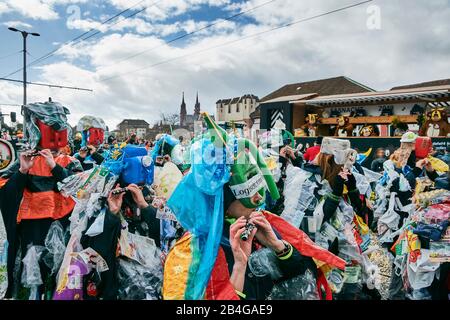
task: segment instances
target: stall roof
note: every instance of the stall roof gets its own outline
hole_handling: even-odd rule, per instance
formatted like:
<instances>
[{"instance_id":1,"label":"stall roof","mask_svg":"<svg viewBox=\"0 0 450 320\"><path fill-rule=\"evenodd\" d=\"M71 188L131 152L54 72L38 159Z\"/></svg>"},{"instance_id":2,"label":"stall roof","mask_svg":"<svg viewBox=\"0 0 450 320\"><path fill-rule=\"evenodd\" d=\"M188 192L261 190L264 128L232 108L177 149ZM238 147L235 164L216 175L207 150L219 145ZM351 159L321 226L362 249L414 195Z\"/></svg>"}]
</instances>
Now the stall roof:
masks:
<instances>
[{"instance_id":1,"label":"stall roof","mask_svg":"<svg viewBox=\"0 0 450 320\"><path fill-rule=\"evenodd\" d=\"M323 106L335 106L346 105L365 104L396 103L416 101L431 102L441 99L450 99L450 85L443 86L439 86L422 88L395 90L378 92L370 92L354 94L323 96L307 100L294 99L289 102L291 103L303 103L308 105Z\"/></svg>"},{"instance_id":2,"label":"stall roof","mask_svg":"<svg viewBox=\"0 0 450 320\"><path fill-rule=\"evenodd\" d=\"M266 104L270 103L283 102L295 100L298 101L305 100L317 97L319 95L316 93L309 93L311 94L294 95L278 97L273 99L262 102L259 104Z\"/></svg>"}]
</instances>

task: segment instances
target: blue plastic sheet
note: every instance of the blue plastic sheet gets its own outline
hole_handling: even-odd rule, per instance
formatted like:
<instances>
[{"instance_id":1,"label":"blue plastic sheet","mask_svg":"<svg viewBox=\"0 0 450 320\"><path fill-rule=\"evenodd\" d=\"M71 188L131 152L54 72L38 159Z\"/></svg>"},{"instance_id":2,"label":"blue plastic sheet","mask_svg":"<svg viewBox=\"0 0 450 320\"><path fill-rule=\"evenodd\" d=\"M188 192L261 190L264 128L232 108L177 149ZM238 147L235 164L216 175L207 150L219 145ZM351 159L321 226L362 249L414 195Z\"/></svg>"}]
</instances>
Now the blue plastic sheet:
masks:
<instances>
[{"instance_id":1,"label":"blue plastic sheet","mask_svg":"<svg viewBox=\"0 0 450 320\"><path fill-rule=\"evenodd\" d=\"M185 299L202 299L212 271L216 258L223 229L223 186L230 180L230 171L224 160L227 155L223 148L216 148L211 141L204 139L193 144L191 150L191 171L179 184L167 203L176 216L182 227L193 235L191 246L193 250L193 256L189 271L189 277L185 294Z\"/></svg>"}]
</instances>

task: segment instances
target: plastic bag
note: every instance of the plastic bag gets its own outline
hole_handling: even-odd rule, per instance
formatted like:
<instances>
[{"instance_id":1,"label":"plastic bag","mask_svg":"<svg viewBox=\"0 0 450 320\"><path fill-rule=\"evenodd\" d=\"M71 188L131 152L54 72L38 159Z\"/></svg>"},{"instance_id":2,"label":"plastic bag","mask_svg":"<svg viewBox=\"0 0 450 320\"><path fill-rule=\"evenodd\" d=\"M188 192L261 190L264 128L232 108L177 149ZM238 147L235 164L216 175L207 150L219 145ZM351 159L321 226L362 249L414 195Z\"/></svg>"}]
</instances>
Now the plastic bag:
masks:
<instances>
[{"instance_id":1,"label":"plastic bag","mask_svg":"<svg viewBox=\"0 0 450 320\"><path fill-rule=\"evenodd\" d=\"M95 220L86 232L85 234L90 237L94 237L102 233L103 233L104 226L105 214L106 209L104 208L96 218Z\"/></svg>"},{"instance_id":2,"label":"plastic bag","mask_svg":"<svg viewBox=\"0 0 450 320\"><path fill-rule=\"evenodd\" d=\"M121 258L119 259L118 276L118 297L122 300L158 300L162 298L161 293L163 274L162 266L159 262L152 265L144 266L135 261Z\"/></svg>"},{"instance_id":3,"label":"plastic bag","mask_svg":"<svg viewBox=\"0 0 450 320\"><path fill-rule=\"evenodd\" d=\"M275 285L272 290L267 300L320 300L317 287L316 281L314 277L308 269L304 274L281 282Z\"/></svg>"},{"instance_id":4,"label":"plastic bag","mask_svg":"<svg viewBox=\"0 0 450 320\"><path fill-rule=\"evenodd\" d=\"M398 230L398 225L400 220L400 216L395 212L395 205L396 193L392 192L390 197L388 210L379 218L378 223L378 228L379 234L382 233L380 229L382 227L379 225L384 225L388 227L389 229L394 230Z\"/></svg>"},{"instance_id":5,"label":"plastic bag","mask_svg":"<svg viewBox=\"0 0 450 320\"><path fill-rule=\"evenodd\" d=\"M282 276L281 270L279 268L278 263L278 259L275 253L271 249L267 248L263 248L252 253L249 258L248 263L249 269L255 277L264 277L270 275L273 281L280 279Z\"/></svg>"},{"instance_id":6,"label":"plastic bag","mask_svg":"<svg viewBox=\"0 0 450 320\"><path fill-rule=\"evenodd\" d=\"M7 266L8 246L8 242L9 241L5 240L2 245L0 241L0 300L3 299L3 298L6 293L8 286L8 277Z\"/></svg>"},{"instance_id":7,"label":"plastic bag","mask_svg":"<svg viewBox=\"0 0 450 320\"><path fill-rule=\"evenodd\" d=\"M67 286L68 282L68 275L70 271L70 266L72 262L72 257L77 253L83 250L83 249L80 243L81 233L73 233L67 245L64 255L63 261L57 275L56 284L57 282L56 290L62 291Z\"/></svg>"},{"instance_id":8,"label":"plastic bag","mask_svg":"<svg viewBox=\"0 0 450 320\"><path fill-rule=\"evenodd\" d=\"M422 289L415 290L413 289L406 293L406 298L408 298L410 300L432 300L432 297L428 290L426 288L422 288Z\"/></svg>"},{"instance_id":9,"label":"plastic bag","mask_svg":"<svg viewBox=\"0 0 450 320\"><path fill-rule=\"evenodd\" d=\"M315 183L309 180L311 174L299 168L289 165L286 170L286 178L284 186L284 210L280 216L295 227L299 227L304 217L306 211L307 211L311 204L316 199L314 195Z\"/></svg>"},{"instance_id":10,"label":"plastic bag","mask_svg":"<svg viewBox=\"0 0 450 320\"><path fill-rule=\"evenodd\" d=\"M180 182L182 180L183 176L181 172L175 164L170 162L166 162L163 167L155 167L154 183L153 184L155 192L158 197L164 197L165 199L169 199L175 189Z\"/></svg>"},{"instance_id":11,"label":"plastic bag","mask_svg":"<svg viewBox=\"0 0 450 320\"><path fill-rule=\"evenodd\" d=\"M151 267L159 263L160 263L160 259L161 253L155 244L154 240L150 238L138 235L131 233L126 229L121 231L121 236L119 240L120 250L121 255L122 255L137 262L146 267Z\"/></svg>"},{"instance_id":12,"label":"plastic bag","mask_svg":"<svg viewBox=\"0 0 450 320\"><path fill-rule=\"evenodd\" d=\"M89 265L80 259L73 257L71 260L69 267L65 276L65 285L56 289L53 296L53 300L83 300L83 277L89 273L91 269Z\"/></svg>"},{"instance_id":13,"label":"plastic bag","mask_svg":"<svg viewBox=\"0 0 450 320\"><path fill-rule=\"evenodd\" d=\"M43 261L51 271L50 272L53 276L59 269L64 257L65 248L64 233L63 227L59 221L56 221L51 224L45 240L45 248L47 249L47 253L44 256Z\"/></svg>"},{"instance_id":14,"label":"plastic bag","mask_svg":"<svg viewBox=\"0 0 450 320\"><path fill-rule=\"evenodd\" d=\"M440 263L430 261L430 255L431 251L426 249L421 249L421 254L416 262L411 262L409 258L407 264L407 269L408 281L412 289L417 290L429 287L432 283L434 279L436 272L440 265Z\"/></svg>"},{"instance_id":15,"label":"plastic bag","mask_svg":"<svg viewBox=\"0 0 450 320\"><path fill-rule=\"evenodd\" d=\"M24 287L31 289L30 293L29 300L39 300L38 293L38 287L43 284L39 263L41 256L45 249L45 247L41 246L30 246L28 249L26 254L22 261L23 263L23 268L22 272L21 281Z\"/></svg>"}]
</instances>

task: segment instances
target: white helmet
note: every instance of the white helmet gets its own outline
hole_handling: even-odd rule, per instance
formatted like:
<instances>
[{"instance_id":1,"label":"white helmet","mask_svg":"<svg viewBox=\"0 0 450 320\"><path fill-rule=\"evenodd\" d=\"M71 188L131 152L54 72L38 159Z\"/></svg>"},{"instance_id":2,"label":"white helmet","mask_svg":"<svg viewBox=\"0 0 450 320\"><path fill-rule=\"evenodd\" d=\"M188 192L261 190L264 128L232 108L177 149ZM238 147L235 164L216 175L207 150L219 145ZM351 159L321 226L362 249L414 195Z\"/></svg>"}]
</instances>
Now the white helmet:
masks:
<instances>
[{"instance_id":1,"label":"white helmet","mask_svg":"<svg viewBox=\"0 0 450 320\"><path fill-rule=\"evenodd\" d=\"M418 137L418 135L413 132L406 132L402 137L400 141L402 143L414 143Z\"/></svg>"}]
</instances>

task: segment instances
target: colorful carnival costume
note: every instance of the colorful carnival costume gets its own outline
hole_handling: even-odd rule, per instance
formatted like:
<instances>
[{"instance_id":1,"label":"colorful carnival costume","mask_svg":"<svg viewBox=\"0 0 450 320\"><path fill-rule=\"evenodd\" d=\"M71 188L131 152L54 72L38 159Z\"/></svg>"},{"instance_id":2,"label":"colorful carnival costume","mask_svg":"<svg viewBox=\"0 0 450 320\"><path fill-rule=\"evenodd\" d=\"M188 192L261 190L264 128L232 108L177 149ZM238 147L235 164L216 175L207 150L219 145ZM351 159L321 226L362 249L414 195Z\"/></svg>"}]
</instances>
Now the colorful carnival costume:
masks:
<instances>
[{"instance_id":1,"label":"colorful carnival costume","mask_svg":"<svg viewBox=\"0 0 450 320\"><path fill-rule=\"evenodd\" d=\"M274 287L274 281L270 274L265 274L264 278L250 280L252 271L248 267L245 276L244 292L236 292L230 281L230 274L234 262L230 247L228 227L233 223L233 219L225 219L224 214L227 208L233 201L238 200L247 208L260 208L265 203L266 187L274 200L279 197L277 188L262 156L255 146L249 140L232 138L207 115L203 114L210 131L204 138L191 145L191 170L175 190L168 203L181 224L188 232L170 251L165 264L163 295L164 299L266 299ZM261 212L271 224L279 239L283 239L289 243L288 250L283 257L277 258L276 266L280 268L285 279L296 277L309 270L314 276L318 275L319 280L314 282L314 292L317 297L322 288L329 293L328 287L315 263L343 269L346 263L328 251L316 245L301 231L291 226L284 220L265 211ZM255 240L252 256L264 248Z\"/></svg>"}]
</instances>

